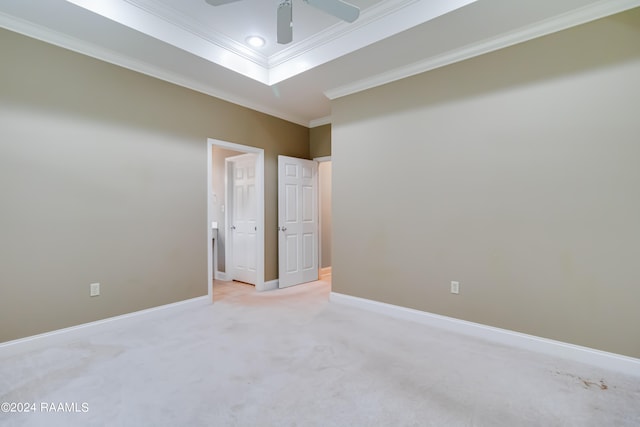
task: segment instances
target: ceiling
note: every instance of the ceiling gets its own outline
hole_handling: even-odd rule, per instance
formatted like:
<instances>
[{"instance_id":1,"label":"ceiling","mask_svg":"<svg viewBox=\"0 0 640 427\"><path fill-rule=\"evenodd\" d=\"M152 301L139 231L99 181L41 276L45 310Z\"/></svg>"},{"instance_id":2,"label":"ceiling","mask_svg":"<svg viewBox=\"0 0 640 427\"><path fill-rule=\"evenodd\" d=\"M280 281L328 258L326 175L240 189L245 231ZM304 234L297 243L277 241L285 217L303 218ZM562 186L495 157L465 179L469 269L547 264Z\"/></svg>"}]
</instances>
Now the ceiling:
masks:
<instances>
[{"instance_id":1,"label":"ceiling","mask_svg":"<svg viewBox=\"0 0 640 427\"><path fill-rule=\"evenodd\" d=\"M330 122L330 100L541 36L639 6L639 0L349 0L361 9L360 17L351 25L326 14L301 0L293 0L293 42L286 45L276 44L276 11L280 0L243 0L215 7L200 0L1 0L0 5L0 26L8 29L306 126L314 126ZM263 48L254 48L246 44L246 36L259 35L267 41Z\"/></svg>"}]
</instances>

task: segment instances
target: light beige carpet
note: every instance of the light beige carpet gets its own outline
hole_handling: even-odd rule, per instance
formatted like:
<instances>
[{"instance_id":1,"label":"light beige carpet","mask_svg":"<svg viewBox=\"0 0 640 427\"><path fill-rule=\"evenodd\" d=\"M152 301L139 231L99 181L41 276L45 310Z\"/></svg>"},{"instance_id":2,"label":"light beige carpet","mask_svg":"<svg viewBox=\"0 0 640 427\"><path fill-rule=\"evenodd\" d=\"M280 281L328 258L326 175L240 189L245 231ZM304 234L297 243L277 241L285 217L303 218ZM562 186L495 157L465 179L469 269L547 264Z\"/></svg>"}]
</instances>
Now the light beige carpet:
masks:
<instances>
[{"instance_id":1,"label":"light beige carpet","mask_svg":"<svg viewBox=\"0 0 640 427\"><path fill-rule=\"evenodd\" d=\"M492 426L640 426L640 379L464 337L328 302L329 283L316 282L283 290L255 294L247 285L217 283L216 303L153 320L124 321L118 326L85 339L0 359L0 402L47 403L77 403L78 412L0 413L0 426Z\"/></svg>"}]
</instances>

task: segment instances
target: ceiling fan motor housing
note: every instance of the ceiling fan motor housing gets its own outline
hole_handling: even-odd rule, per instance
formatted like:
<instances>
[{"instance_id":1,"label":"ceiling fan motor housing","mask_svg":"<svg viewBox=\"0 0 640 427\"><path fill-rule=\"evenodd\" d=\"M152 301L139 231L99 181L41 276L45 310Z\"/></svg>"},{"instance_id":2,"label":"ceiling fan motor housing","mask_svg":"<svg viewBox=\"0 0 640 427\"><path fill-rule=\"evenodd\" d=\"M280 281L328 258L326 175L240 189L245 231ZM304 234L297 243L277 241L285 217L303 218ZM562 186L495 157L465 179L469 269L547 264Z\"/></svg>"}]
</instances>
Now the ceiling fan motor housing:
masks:
<instances>
[{"instance_id":1,"label":"ceiling fan motor housing","mask_svg":"<svg viewBox=\"0 0 640 427\"><path fill-rule=\"evenodd\" d=\"M355 21L359 17L360 9L356 6L350 4L342 0L303 0L308 4L333 16L350 23ZM277 13L277 42L280 44L287 44L292 42L293 36L292 5L292 0L281 0L278 6ZM215 6L219 6L239 1L241 0L204 0L209 4Z\"/></svg>"},{"instance_id":2,"label":"ceiling fan motor housing","mask_svg":"<svg viewBox=\"0 0 640 427\"><path fill-rule=\"evenodd\" d=\"M292 4L291 0L284 0L279 4L277 12L277 42L280 44L287 44L291 42L293 37L293 33L292 10Z\"/></svg>"}]
</instances>

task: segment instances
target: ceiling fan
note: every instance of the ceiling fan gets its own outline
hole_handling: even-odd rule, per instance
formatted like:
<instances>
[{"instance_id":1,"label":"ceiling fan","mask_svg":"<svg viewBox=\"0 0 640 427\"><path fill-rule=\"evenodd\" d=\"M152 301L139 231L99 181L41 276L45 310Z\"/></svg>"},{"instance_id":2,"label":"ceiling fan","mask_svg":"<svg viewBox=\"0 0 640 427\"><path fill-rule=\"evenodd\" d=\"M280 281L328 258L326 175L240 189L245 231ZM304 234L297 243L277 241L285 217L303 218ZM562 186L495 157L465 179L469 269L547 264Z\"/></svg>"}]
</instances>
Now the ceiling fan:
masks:
<instances>
[{"instance_id":1,"label":"ceiling fan","mask_svg":"<svg viewBox=\"0 0 640 427\"><path fill-rule=\"evenodd\" d=\"M342 0L303 0L308 4L349 23L353 22L359 17L360 9L356 6L350 4ZM277 42L280 44L287 44L291 42L293 37L292 6L292 0L281 0L278 6L277 13ZM213 6L219 6L239 1L241 0L204 0L209 4Z\"/></svg>"}]
</instances>

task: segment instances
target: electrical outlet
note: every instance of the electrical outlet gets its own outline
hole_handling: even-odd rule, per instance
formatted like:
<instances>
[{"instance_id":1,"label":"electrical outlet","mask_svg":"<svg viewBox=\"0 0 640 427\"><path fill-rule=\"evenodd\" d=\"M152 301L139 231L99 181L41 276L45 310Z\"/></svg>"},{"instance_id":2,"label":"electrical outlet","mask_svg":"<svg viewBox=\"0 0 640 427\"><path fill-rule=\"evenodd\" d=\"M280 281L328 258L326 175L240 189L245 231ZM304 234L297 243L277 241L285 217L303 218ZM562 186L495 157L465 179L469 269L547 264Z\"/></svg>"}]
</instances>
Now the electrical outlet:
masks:
<instances>
[{"instance_id":1,"label":"electrical outlet","mask_svg":"<svg viewBox=\"0 0 640 427\"><path fill-rule=\"evenodd\" d=\"M455 281L451 281L451 285L450 290L452 294L459 294L459 282Z\"/></svg>"},{"instance_id":2,"label":"electrical outlet","mask_svg":"<svg viewBox=\"0 0 640 427\"><path fill-rule=\"evenodd\" d=\"M90 296L92 297L101 295L100 294L100 283L91 283L90 286Z\"/></svg>"}]
</instances>

